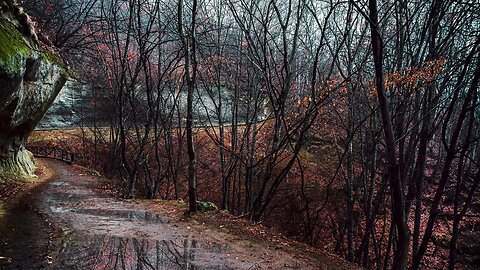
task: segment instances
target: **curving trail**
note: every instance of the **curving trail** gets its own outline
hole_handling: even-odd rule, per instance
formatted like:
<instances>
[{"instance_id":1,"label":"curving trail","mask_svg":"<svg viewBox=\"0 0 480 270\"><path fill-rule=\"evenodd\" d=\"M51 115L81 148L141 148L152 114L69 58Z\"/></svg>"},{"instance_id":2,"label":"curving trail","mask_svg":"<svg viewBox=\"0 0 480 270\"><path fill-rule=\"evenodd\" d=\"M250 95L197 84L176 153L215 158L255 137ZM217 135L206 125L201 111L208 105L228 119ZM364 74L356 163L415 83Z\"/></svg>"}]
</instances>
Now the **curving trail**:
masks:
<instances>
[{"instance_id":1,"label":"curving trail","mask_svg":"<svg viewBox=\"0 0 480 270\"><path fill-rule=\"evenodd\" d=\"M56 171L56 175L29 199L41 215L33 214L31 209L22 213L23 218L33 217L28 221L19 219L20 223L30 224L25 228L16 231L25 231L25 237L19 238L17 247L10 245L10 251L15 253L10 264L0 264L0 268L13 269L177 269L333 269L276 249L243 241L233 241L220 234L214 236L193 230L185 225L174 223L166 216L151 211L145 206L105 195L95 190L96 177L88 174L84 169L51 160L42 161ZM53 241L44 238L50 234L46 231L45 220L54 221L54 226L59 232ZM40 243L40 245L22 249L23 241L30 243Z\"/></svg>"}]
</instances>

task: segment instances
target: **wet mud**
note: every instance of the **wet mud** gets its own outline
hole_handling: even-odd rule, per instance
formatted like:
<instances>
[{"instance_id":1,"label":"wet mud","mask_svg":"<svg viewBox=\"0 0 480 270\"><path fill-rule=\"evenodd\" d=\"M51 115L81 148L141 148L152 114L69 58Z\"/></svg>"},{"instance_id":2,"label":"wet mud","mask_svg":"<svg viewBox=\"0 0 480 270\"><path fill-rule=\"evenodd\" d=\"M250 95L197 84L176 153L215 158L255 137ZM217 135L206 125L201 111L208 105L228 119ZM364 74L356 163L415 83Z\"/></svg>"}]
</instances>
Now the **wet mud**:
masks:
<instances>
[{"instance_id":1,"label":"wet mud","mask_svg":"<svg viewBox=\"0 0 480 270\"><path fill-rule=\"evenodd\" d=\"M238 260L231 255L232 250L228 243L219 243L199 238L188 230L170 222L169 218L150 211L142 206L98 193L93 189L95 178L80 170L73 170L71 166L55 161L46 161L57 170L57 175L34 194L26 198L18 206L5 212L0 217L1 254L0 269L255 269L255 263ZM54 221L52 228L48 220Z\"/></svg>"},{"instance_id":2,"label":"wet mud","mask_svg":"<svg viewBox=\"0 0 480 270\"><path fill-rule=\"evenodd\" d=\"M55 233L49 221L28 201L29 197L25 197L18 204L11 208L5 209L0 201L0 269L45 269L50 268L52 247Z\"/></svg>"}]
</instances>

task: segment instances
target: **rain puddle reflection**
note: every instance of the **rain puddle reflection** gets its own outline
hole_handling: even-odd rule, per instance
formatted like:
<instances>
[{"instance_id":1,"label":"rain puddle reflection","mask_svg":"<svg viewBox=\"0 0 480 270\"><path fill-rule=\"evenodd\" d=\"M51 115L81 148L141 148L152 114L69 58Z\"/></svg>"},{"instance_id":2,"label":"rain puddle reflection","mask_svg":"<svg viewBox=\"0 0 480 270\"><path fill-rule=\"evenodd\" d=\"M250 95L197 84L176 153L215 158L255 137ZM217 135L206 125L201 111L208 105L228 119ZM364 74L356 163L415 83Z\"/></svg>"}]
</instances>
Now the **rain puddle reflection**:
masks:
<instances>
[{"instance_id":1,"label":"rain puddle reflection","mask_svg":"<svg viewBox=\"0 0 480 270\"><path fill-rule=\"evenodd\" d=\"M205 242L199 241L193 237L189 237L177 240L154 240L142 238L130 238L114 236L100 235L79 235L77 236L67 235L62 242L63 250L60 255L61 261L56 263L59 269L157 269L233 269L228 265L236 265L235 269L241 268L248 269L254 265L246 264L241 267L234 259L228 258L229 246L211 242Z\"/></svg>"},{"instance_id":2,"label":"rain puddle reflection","mask_svg":"<svg viewBox=\"0 0 480 270\"><path fill-rule=\"evenodd\" d=\"M66 168L60 175L66 179L61 178L51 182L44 193L42 203L43 207L58 223L62 228L63 234L55 239L53 256L49 268L58 269L127 270L125 269L140 270L153 269L178 270L182 269L193 270L210 269L214 270L225 269L254 269L255 263L245 262L230 254L234 253L230 245L223 242L218 243L195 236L194 232L182 228L175 224L171 223L168 217L137 205L97 193L92 187L92 178L70 177Z\"/></svg>"},{"instance_id":3,"label":"rain puddle reflection","mask_svg":"<svg viewBox=\"0 0 480 270\"><path fill-rule=\"evenodd\" d=\"M137 220L154 223L169 223L168 218L151 212L145 211L137 211L121 209L109 209L87 208L74 209L76 213L96 216L109 217L113 217L128 220L130 221Z\"/></svg>"}]
</instances>

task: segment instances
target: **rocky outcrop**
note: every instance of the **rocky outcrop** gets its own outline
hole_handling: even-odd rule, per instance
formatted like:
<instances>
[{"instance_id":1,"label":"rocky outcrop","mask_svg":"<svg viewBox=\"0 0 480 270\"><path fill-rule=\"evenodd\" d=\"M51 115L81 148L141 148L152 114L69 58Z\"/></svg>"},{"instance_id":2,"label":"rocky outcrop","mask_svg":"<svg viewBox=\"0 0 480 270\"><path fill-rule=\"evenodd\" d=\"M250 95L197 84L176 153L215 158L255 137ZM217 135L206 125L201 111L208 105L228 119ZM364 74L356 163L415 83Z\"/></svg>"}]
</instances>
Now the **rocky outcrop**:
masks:
<instances>
[{"instance_id":1,"label":"rocky outcrop","mask_svg":"<svg viewBox=\"0 0 480 270\"><path fill-rule=\"evenodd\" d=\"M32 154L24 148L26 140L49 107L65 83L67 77L66 70L62 61L58 54L47 48L39 42L28 16L12 1L0 0L0 178L5 178L12 175L33 175L35 168Z\"/></svg>"}]
</instances>

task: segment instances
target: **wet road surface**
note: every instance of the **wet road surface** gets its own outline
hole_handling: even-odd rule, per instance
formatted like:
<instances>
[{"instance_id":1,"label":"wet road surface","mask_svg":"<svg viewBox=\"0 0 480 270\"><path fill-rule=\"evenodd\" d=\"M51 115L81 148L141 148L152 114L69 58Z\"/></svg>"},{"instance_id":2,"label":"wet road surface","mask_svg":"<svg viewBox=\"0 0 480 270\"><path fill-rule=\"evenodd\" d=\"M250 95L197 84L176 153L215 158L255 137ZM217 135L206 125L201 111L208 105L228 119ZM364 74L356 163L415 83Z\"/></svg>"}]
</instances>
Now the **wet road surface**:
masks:
<instances>
[{"instance_id":1,"label":"wet road surface","mask_svg":"<svg viewBox=\"0 0 480 270\"><path fill-rule=\"evenodd\" d=\"M0 219L0 232L2 240L3 257L0 261L0 269L172 269L256 269L256 263L241 261L230 255L232 251L228 243L219 243L200 239L186 229L174 224L166 217L149 211L141 206L98 193L93 190L95 178L81 170L56 161L46 161L57 170L57 175L25 203L19 204L17 208L6 212ZM49 220L54 220L56 236L52 242L52 229L48 226Z\"/></svg>"},{"instance_id":2,"label":"wet road surface","mask_svg":"<svg viewBox=\"0 0 480 270\"><path fill-rule=\"evenodd\" d=\"M47 219L34 208L30 202L26 200L21 200L19 204L10 209L3 209L0 201L0 269L44 269L48 267L50 259L49 254L52 244L54 233Z\"/></svg>"}]
</instances>

